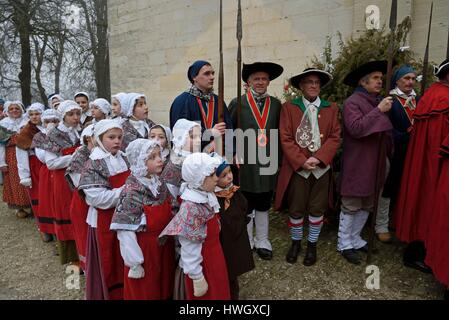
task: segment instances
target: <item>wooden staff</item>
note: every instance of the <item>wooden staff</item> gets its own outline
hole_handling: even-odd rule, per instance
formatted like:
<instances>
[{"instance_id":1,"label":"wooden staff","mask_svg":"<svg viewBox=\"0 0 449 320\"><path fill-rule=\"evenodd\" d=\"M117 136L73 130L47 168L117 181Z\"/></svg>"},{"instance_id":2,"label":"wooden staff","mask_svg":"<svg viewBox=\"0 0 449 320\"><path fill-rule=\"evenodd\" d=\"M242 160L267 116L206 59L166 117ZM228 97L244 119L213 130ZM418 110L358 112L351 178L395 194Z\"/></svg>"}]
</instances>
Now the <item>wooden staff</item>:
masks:
<instances>
[{"instance_id":1,"label":"wooden staff","mask_svg":"<svg viewBox=\"0 0 449 320\"><path fill-rule=\"evenodd\" d=\"M223 111L224 105L224 81L223 58L223 41L222 37L223 29L222 17L223 13L222 6L222 0L220 0L220 15L219 38L219 53L220 57L219 68L219 82L218 87L219 85L218 102L218 123L224 122L224 115ZM220 136L220 138L216 139L216 149L218 154L222 156L224 155L224 136Z\"/></svg>"},{"instance_id":2,"label":"wooden staff","mask_svg":"<svg viewBox=\"0 0 449 320\"><path fill-rule=\"evenodd\" d=\"M380 168L385 167L386 158L385 139L386 138L385 133L381 133L379 138L377 163L376 170L375 187L374 198L373 213L371 217L370 231L369 235L367 259L367 264L371 264L372 257L372 253L374 246L375 236L374 238L376 220L379 202L381 187L383 183ZM390 90L394 56L395 48L395 34L394 34L397 22L397 0L392 0L389 25L391 38L389 44L387 62L388 60L386 79L386 96L388 96Z\"/></svg>"},{"instance_id":3,"label":"wooden staff","mask_svg":"<svg viewBox=\"0 0 449 320\"><path fill-rule=\"evenodd\" d=\"M431 5L428 30L427 40L424 57L423 66L422 76L423 76L421 84L421 96L423 95L426 88L427 82L428 65L429 57L429 43L430 39L431 27L433 11L433 3L432 1Z\"/></svg>"},{"instance_id":4,"label":"wooden staff","mask_svg":"<svg viewBox=\"0 0 449 320\"><path fill-rule=\"evenodd\" d=\"M237 24L237 31L236 35L238 43L237 58L237 111L238 109L237 118L237 127L241 129L241 116L242 100L241 96L242 78L241 74L242 72L242 58L241 51L242 29L242 21L241 4L241 0L238 0Z\"/></svg>"}]
</instances>

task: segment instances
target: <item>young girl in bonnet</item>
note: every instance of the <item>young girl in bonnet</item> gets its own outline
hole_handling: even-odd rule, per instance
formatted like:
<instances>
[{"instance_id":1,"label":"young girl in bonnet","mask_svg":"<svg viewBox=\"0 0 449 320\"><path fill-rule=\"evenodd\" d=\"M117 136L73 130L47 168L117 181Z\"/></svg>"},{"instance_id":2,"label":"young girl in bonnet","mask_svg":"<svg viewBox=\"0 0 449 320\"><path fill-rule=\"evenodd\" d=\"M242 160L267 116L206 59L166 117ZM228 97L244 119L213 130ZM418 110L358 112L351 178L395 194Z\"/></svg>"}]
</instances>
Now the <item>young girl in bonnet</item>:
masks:
<instances>
[{"instance_id":1,"label":"young girl in bonnet","mask_svg":"<svg viewBox=\"0 0 449 320\"><path fill-rule=\"evenodd\" d=\"M93 142L94 126L92 123L83 130L80 138L81 142L81 146L76 151L73 156L72 160L66 170L66 178L73 192L70 208L70 216L74 227L75 235L75 240L80 261L81 268L86 271L86 256L87 238L88 226L86 222L89 207L82 196L78 189L82 171L89 158L91 152L94 147Z\"/></svg>"},{"instance_id":2,"label":"young girl in bonnet","mask_svg":"<svg viewBox=\"0 0 449 320\"><path fill-rule=\"evenodd\" d=\"M90 107L93 119L91 124L95 124L101 120L109 118L110 115L112 111L110 103L105 99L103 98L99 98L94 100L94 101L90 103Z\"/></svg>"},{"instance_id":3,"label":"young girl in bonnet","mask_svg":"<svg viewBox=\"0 0 449 320\"><path fill-rule=\"evenodd\" d=\"M165 126L161 124L157 124L150 128L149 139L157 141L160 145L162 149L161 150L162 158L166 164L169 160L169 156L170 156L172 136L170 128Z\"/></svg>"},{"instance_id":4,"label":"young girl in bonnet","mask_svg":"<svg viewBox=\"0 0 449 320\"><path fill-rule=\"evenodd\" d=\"M28 212L24 211L31 206L26 188L20 184L20 178L18 174L18 170L16 156L16 142L17 134L21 128L25 124L28 119L25 114L25 110L23 104L19 101L7 101L5 104L5 108L7 117L0 121L0 125L5 131L5 139L2 139L6 144L0 144L0 169L3 174L3 201L8 204L9 209L10 208L16 209L16 216L19 218L24 218L28 216Z\"/></svg>"},{"instance_id":5,"label":"young girl in bonnet","mask_svg":"<svg viewBox=\"0 0 449 320\"><path fill-rule=\"evenodd\" d=\"M126 151L131 167L132 174L127 180L112 220L111 230L117 230L121 253L125 264L124 298L136 300L145 299L168 299L172 297L173 292L175 265L175 259L173 239L171 239L161 246L158 242L158 236L172 218L170 195L164 182L160 180L159 176L163 168L163 161L161 155L161 147L157 141L144 139L137 139L129 144Z\"/></svg>"},{"instance_id":6,"label":"young girl in bonnet","mask_svg":"<svg viewBox=\"0 0 449 320\"><path fill-rule=\"evenodd\" d=\"M201 147L201 127L198 123L184 119L179 119L175 124L173 128L173 136L172 140L173 144L173 149L170 154L170 158L161 175L162 179L167 182L169 190L176 199L179 195L179 188L181 184L181 175L182 163L186 157L194 152L199 152Z\"/></svg>"},{"instance_id":7,"label":"young girl in bonnet","mask_svg":"<svg viewBox=\"0 0 449 320\"><path fill-rule=\"evenodd\" d=\"M124 134L122 146L122 150L125 150L129 143L134 140L140 138L148 138L150 129L155 123L148 118L148 112L147 99L145 95L138 93L127 93L125 97L123 97L121 108L122 116L123 116L122 123Z\"/></svg>"},{"instance_id":8,"label":"young girl in bonnet","mask_svg":"<svg viewBox=\"0 0 449 320\"><path fill-rule=\"evenodd\" d=\"M121 107L123 103L126 93L122 92L121 92L112 96L111 107L111 115L113 119L119 119L123 118L121 116L122 114Z\"/></svg>"},{"instance_id":9,"label":"young girl in bonnet","mask_svg":"<svg viewBox=\"0 0 449 320\"><path fill-rule=\"evenodd\" d=\"M220 206L214 192L218 179L215 173L217 168L221 164L219 160L203 153L195 153L188 156L184 161L182 168L182 177L184 181L180 189L182 202L178 212L160 235L160 237L171 236L177 236L181 245L180 258L179 264L185 275L185 298L189 300L194 299L202 299L223 300L230 299L229 285L225 260L219 239L220 225L218 213Z\"/></svg>"},{"instance_id":10,"label":"young girl in bonnet","mask_svg":"<svg viewBox=\"0 0 449 320\"><path fill-rule=\"evenodd\" d=\"M44 131L41 120L41 115L44 110L44 106L39 103L33 103L27 110L27 114L29 118L28 122L20 131L16 138L16 156L18 169L18 173L20 178L20 184L27 188L30 197L33 213L37 213L38 209L37 205L39 199L38 194L39 172L42 164L35 155L35 150L31 146L34 135L40 132Z\"/></svg>"},{"instance_id":11,"label":"young girl in bonnet","mask_svg":"<svg viewBox=\"0 0 449 320\"><path fill-rule=\"evenodd\" d=\"M52 129L47 133L47 137L44 142L40 147L45 151L45 163L51 175L51 187L53 191L49 196L54 218L54 226L57 239L60 259L62 264L70 263L79 266L78 254L76 248L74 231L72 223L70 219L70 203L72 196L72 192L65 178L65 171L72 159L73 154L79 145L79 135L77 131L81 114L81 108L75 101L65 100L58 106L58 110L62 117L62 122L56 127Z\"/></svg>"},{"instance_id":12,"label":"young girl in bonnet","mask_svg":"<svg viewBox=\"0 0 449 320\"><path fill-rule=\"evenodd\" d=\"M121 126L116 120L100 120L94 127L94 141L95 145L82 172L78 189L82 191L85 196L86 203L90 206L88 211L87 222L89 226L86 263L87 272L86 287L86 298L90 300L115 300L123 298L123 261L120 255L119 244L115 233L109 229L114 210L118 202L120 193L129 174L129 165L121 149L123 133Z\"/></svg>"},{"instance_id":13,"label":"young girl in bonnet","mask_svg":"<svg viewBox=\"0 0 449 320\"><path fill-rule=\"evenodd\" d=\"M39 170L38 177L38 202L37 211L34 212L36 221L43 241L46 242L52 241L55 233L55 229L53 221L54 217L52 201L53 189L52 176L45 163L45 146L48 132L59 124L60 120L60 114L57 110L51 109L47 109L42 113L41 118L44 130L39 132L34 135L30 148L34 149L36 157L42 164Z\"/></svg>"}]
</instances>

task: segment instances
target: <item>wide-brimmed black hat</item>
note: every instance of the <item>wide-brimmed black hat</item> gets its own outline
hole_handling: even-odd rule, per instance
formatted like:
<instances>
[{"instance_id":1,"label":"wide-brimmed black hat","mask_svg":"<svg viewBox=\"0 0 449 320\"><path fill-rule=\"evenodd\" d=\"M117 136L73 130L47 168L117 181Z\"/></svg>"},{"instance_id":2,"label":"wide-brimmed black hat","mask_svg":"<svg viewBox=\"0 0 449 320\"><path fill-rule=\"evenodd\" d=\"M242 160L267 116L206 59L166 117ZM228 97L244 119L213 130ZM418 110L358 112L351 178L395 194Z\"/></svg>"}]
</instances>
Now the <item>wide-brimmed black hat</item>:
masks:
<instances>
[{"instance_id":1,"label":"wide-brimmed black hat","mask_svg":"<svg viewBox=\"0 0 449 320\"><path fill-rule=\"evenodd\" d=\"M256 62L251 64L247 64L243 63L242 74L242 81L247 82L250 75L256 72L264 72L268 73L270 82L280 76L283 72L283 67L275 63L269 62Z\"/></svg>"},{"instance_id":2,"label":"wide-brimmed black hat","mask_svg":"<svg viewBox=\"0 0 449 320\"><path fill-rule=\"evenodd\" d=\"M371 61L361 65L352 71L344 78L343 83L349 86L353 87L357 87L360 79L369 74L376 71L381 72L384 74L386 73L387 69L388 62L385 60L381 60L377 61Z\"/></svg>"},{"instance_id":3,"label":"wide-brimmed black hat","mask_svg":"<svg viewBox=\"0 0 449 320\"><path fill-rule=\"evenodd\" d=\"M438 66L434 66L434 75L440 79L444 77L445 75L449 73L449 59L446 59L437 67Z\"/></svg>"},{"instance_id":4,"label":"wide-brimmed black hat","mask_svg":"<svg viewBox=\"0 0 449 320\"><path fill-rule=\"evenodd\" d=\"M313 74L317 75L320 79L321 84L321 88L327 85L332 79L332 75L329 73L325 71L315 68L307 68L303 70L303 72L291 78L290 79L290 84L294 87L300 90L299 85L302 79L307 76Z\"/></svg>"}]
</instances>

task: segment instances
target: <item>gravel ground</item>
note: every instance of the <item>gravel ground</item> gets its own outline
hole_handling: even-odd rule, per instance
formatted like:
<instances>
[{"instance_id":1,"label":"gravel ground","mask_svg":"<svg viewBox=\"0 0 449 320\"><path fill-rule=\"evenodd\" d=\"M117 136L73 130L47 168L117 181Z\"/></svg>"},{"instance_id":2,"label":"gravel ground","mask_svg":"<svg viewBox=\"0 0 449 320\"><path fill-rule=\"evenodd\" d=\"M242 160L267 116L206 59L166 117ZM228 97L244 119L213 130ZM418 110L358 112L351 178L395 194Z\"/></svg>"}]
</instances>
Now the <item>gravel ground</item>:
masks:
<instances>
[{"instance_id":1,"label":"gravel ground","mask_svg":"<svg viewBox=\"0 0 449 320\"><path fill-rule=\"evenodd\" d=\"M274 250L274 257L272 261L263 261L255 254L256 269L240 277L241 297L243 299L371 299L441 299L444 291L442 286L435 281L433 277L402 266L401 260L403 245L397 242L389 245L378 244L379 253L374 256L373 263L380 268L380 288L372 290L366 288L365 283L369 275L366 271L366 265L355 266L346 262L336 250L336 225L333 221L324 227L318 246L318 263L310 268L302 265L302 253L296 265L291 265L285 262L285 257L289 244L285 215L273 213L271 217L271 237ZM0 206L0 299L62 299L66 300L84 299L84 276L80 276L79 289L68 289L66 283L73 285L70 274L66 274L66 268L61 265L56 254L55 242L43 243L40 238L34 220L30 218L20 220L15 217L14 213L1 201Z\"/></svg>"}]
</instances>

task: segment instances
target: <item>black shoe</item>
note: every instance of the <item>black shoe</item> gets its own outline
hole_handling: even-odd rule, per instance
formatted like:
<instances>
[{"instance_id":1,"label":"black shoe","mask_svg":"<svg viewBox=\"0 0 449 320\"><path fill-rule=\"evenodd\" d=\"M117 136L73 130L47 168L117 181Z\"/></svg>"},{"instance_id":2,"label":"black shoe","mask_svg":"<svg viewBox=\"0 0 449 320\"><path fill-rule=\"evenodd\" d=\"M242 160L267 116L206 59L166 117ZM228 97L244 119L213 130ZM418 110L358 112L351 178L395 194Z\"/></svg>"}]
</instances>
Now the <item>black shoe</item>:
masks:
<instances>
[{"instance_id":1,"label":"black shoe","mask_svg":"<svg viewBox=\"0 0 449 320\"><path fill-rule=\"evenodd\" d=\"M349 262L353 264L359 265L361 264L361 260L356 250L354 249L346 249L348 250L343 250L341 253L345 259Z\"/></svg>"},{"instance_id":2,"label":"black shoe","mask_svg":"<svg viewBox=\"0 0 449 320\"><path fill-rule=\"evenodd\" d=\"M362 252L367 254L368 252L368 244L366 244L366 245L360 248L356 249L357 251ZM373 248L372 251L373 254L377 254L378 253L378 249L377 248Z\"/></svg>"},{"instance_id":3,"label":"black shoe","mask_svg":"<svg viewBox=\"0 0 449 320\"><path fill-rule=\"evenodd\" d=\"M262 248L258 248L257 247L256 252L261 259L266 260L271 260L272 258L272 251L267 249Z\"/></svg>"},{"instance_id":4,"label":"black shoe","mask_svg":"<svg viewBox=\"0 0 449 320\"><path fill-rule=\"evenodd\" d=\"M307 266L311 266L315 264L317 259L316 248L317 243L313 243L309 241L308 242L307 247L304 259L303 261L303 265Z\"/></svg>"},{"instance_id":5,"label":"black shoe","mask_svg":"<svg viewBox=\"0 0 449 320\"><path fill-rule=\"evenodd\" d=\"M296 263L297 259L298 256L301 250L301 241L299 240L292 240L292 243L290 248L286 256L286 261L289 263Z\"/></svg>"},{"instance_id":6,"label":"black shoe","mask_svg":"<svg viewBox=\"0 0 449 320\"><path fill-rule=\"evenodd\" d=\"M408 267L413 268L424 273L431 274L433 273L431 268L428 266L422 261L404 261L404 265Z\"/></svg>"}]
</instances>

